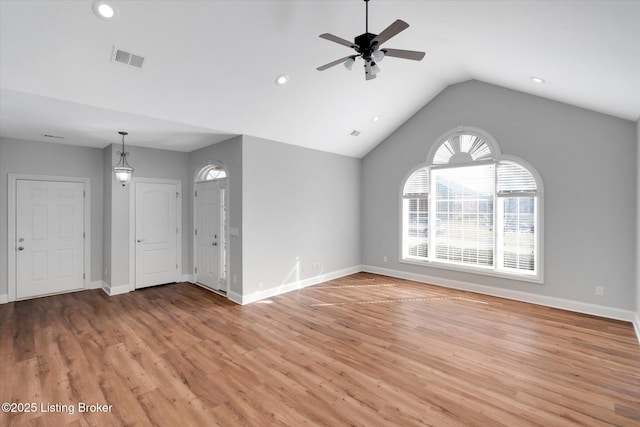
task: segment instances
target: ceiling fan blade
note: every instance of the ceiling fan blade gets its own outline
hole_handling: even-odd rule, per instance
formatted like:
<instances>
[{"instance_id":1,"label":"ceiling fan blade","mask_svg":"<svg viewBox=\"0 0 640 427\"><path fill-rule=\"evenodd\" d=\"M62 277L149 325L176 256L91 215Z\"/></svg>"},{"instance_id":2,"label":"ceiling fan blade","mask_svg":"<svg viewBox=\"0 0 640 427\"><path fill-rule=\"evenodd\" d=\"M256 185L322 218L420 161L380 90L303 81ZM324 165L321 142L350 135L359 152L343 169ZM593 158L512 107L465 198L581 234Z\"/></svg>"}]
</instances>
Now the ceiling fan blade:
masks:
<instances>
[{"instance_id":1,"label":"ceiling fan blade","mask_svg":"<svg viewBox=\"0 0 640 427\"><path fill-rule=\"evenodd\" d=\"M407 50L397 49L389 49L385 48L380 50L384 51L385 56L394 57L413 60L419 61L423 59L425 55L425 52Z\"/></svg>"},{"instance_id":2,"label":"ceiling fan blade","mask_svg":"<svg viewBox=\"0 0 640 427\"><path fill-rule=\"evenodd\" d=\"M339 64L344 62L351 58L355 58L355 56L351 55L352 56L347 56L334 61L317 68L317 70L322 71Z\"/></svg>"},{"instance_id":3,"label":"ceiling fan blade","mask_svg":"<svg viewBox=\"0 0 640 427\"><path fill-rule=\"evenodd\" d=\"M324 34L319 35L319 37L351 48L355 48L357 47L354 43L334 35L328 33L324 33Z\"/></svg>"},{"instance_id":4,"label":"ceiling fan blade","mask_svg":"<svg viewBox=\"0 0 640 427\"><path fill-rule=\"evenodd\" d=\"M371 41L371 45L377 44L380 45L386 41L399 33L409 27L409 24L401 20L397 20L394 22L379 34Z\"/></svg>"}]
</instances>

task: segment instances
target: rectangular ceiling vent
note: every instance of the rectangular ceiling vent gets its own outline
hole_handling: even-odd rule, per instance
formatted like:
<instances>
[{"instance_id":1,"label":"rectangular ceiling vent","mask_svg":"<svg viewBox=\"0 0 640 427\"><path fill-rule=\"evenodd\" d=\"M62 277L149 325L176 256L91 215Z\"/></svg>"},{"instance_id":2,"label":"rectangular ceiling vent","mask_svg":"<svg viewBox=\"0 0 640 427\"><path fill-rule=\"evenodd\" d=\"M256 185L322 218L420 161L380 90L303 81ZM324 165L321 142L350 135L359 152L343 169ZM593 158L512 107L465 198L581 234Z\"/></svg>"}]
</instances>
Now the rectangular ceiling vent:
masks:
<instances>
[{"instance_id":1,"label":"rectangular ceiling vent","mask_svg":"<svg viewBox=\"0 0 640 427\"><path fill-rule=\"evenodd\" d=\"M121 49L119 49L114 46L111 58L112 62L117 62L135 67L141 69L142 69L145 63L145 58L139 55L134 54Z\"/></svg>"},{"instance_id":2,"label":"rectangular ceiling vent","mask_svg":"<svg viewBox=\"0 0 640 427\"><path fill-rule=\"evenodd\" d=\"M57 139L63 139L66 137L57 135L49 134L42 134L43 137Z\"/></svg>"}]
</instances>

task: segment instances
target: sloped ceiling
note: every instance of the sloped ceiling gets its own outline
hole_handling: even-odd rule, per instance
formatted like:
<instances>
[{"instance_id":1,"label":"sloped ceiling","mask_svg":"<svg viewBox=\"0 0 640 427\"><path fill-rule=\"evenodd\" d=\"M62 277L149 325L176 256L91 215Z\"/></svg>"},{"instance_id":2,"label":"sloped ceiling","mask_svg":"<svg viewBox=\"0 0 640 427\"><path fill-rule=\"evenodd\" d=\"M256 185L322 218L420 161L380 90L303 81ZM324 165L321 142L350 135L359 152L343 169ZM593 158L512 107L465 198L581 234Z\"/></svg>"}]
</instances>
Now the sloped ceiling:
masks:
<instances>
[{"instance_id":1,"label":"sloped ceiling","mask_svg":"<svg viewBox=\"0 0 640 427\"><path fill-rule=\"evenodd\" d=\"M0 136L100 147L119 141L118 130L131 132L126 143L188 152L241 133L349 156L362 157L447 86L472 78L635 121L640 114L640 1L464 1L370 0L370 32L378 33L396 19L404 19L410 27L386 43L385 47L426 51L426 58L420 62L389 58L381 62L379 78L366 82L360 63L350 72L340 65L320 73L316 67L352 53L348 48L317 37L326 31L349 40L364 32L364 4L363 0L151 1L111 1L118 16L108 23L93 14L92 1L4 0L0 2ZM110 61L114 46L147 58L142 70ZM288 74L290 82L282 87L273 82L279 74ZM544 77L546 84L533 84L530 76ZM42 134L54 134L65 139L46 138ZM354 129L362 133L356 137L349 135Z\"/></svg>"}]
</instances>

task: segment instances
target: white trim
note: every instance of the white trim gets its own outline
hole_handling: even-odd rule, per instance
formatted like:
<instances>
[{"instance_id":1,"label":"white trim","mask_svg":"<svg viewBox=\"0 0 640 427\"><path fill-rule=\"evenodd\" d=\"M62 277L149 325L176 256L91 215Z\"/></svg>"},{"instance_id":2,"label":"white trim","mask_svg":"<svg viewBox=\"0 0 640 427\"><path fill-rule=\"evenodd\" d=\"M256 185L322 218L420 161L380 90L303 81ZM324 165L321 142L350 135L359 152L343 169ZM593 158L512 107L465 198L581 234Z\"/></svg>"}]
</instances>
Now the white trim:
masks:
<instances>
[{"instance_id":1,"label":"white trim","mask_svg":"<svg viewBox=\"0 0 640 427\"><path fill-rule=\"evenodd\" d=\"M633 313L634 317L633 315L634 318L632 322L634 327L634 332L635 330L636 337L640 345L640 315L637 313Z\"/></svg>"},{"instance_id":2,"label":"white trim","mask_svg":"<svg viewBox=\"0 0 640 427\"><path fill-rule=\"evenodd\" d=\"M355 266L319 275L279 286L258 291L248 295L242 295L232 292L228 292L228 298L232 301L242 305L249 304L264 299L272 297L296 290L322 283L331 280L357 273L362 271L361 266Z\"/></svg>"},{"instance_id":3,"label":"white trim","mask_svg":"<svg viewBox=\"0 0 640 427\"><path fill-rule=\"evenodd\" d=\"M231 291L230 290L227 294L227 298L233 302L237 304L241 305L243 304L242 299L242 295L238 293Z\"/></svg>"},{"instance_id":4,"label":"white trim","mask_svg":"<svg viewBox=\"0 0 640 427\"><path fill-rule=\"evenodd\" d=\"M514 273L510 273L503 270L499 270L492 267L486 267L488 268L468 266L462 263L448 262L433 260L424 260L408 258L400 258L398 262L405 264L455 271L486 276L496 277L519 281L524 281L537 284L544 284L543 278L536 275L530 275Z\"/></svg>"},{"instance_id":5,"label":"white trim","mask_svg":"<svg viewBox=\"0 0 640 427\"><path fill-rule=\"evenodd\" d=\"M0 294L0 304L7 304L9 302L8 298L8 294Z\"/></svg>"},{"instance_id":6,"label":"white trim","mask_svg":"<svg viewBox=\"0 0 640 427\"><path fill-rule=\"evenodd\" d=\"M97 280L99 281L91 281L88 286L84 289L92 290L99 289L103 289L104 287L105 286L103 281L101 280Z\"/></svg>"},{"instance_id":7,"label":"white trim","mask_svg":"<svg viewBox=\"0 0 640 427\"><path fill-rule=\"evenodd\" d=\"M83 289L91 289L89 284L91 273L91 183L90 177L70 177L43 175L27 174L18 174L8 173L8 231L7 235L8 263L8 302L15 301L17 292L15 241L16 229L16 186L18 180L46 181L57 182L68 182L83 183L84 199L83 205L84 215L84 270Z\"/></svg>"},{"instance_id":8,"label":"white trim","mask_svg":"<svg viewBox=\"0 0 640 427\"><path fill-rule=\"evenodd\" d=\"M632 311L599 305L519 291L499 288L455 280L436 277L390 269L365 265L362 271L377 274L419 282L444 287L468 291L508 299L571 311L613 319L632 322L635 314Z\"/></svg>"},{"instance_id":9,"label":"white trim","mask_svg":"<svg viewBox=\"0 0 640 427\"><path fill-rule=\"evenodd\" d=\"M110 296L114 296L124 294L132 291L134 289L128 284L120 285L116 286L112 286L109 284L105 282L103 282L102 290L108 295Z\"/></svg>"},{"instance_id":10,"label":"white trim","mask_svg":"<svg viewBox=\"0 0 640 427\"><path fill-rule=\"evenodd\" d=\"M183 274L182 277L182 282L194 283L195 285L195 280L193 275L189 274Z\"/></svg>"},{"instance_id":11,"label":"white trim","mask_svg":"<svg viewBox=\"0 0 640 427\"><path fill-rule=\"evenodd\" d=\"M136 197L136 183L167 184L175 185L178 193L176 219L178 230L177 234L176 261L178 265L175 280L177 282L181 280L182 274L182 231L183 227L182 218L182 181L174 179L155 178L133 177L130 182L129 219L129 282L130 290L136 290L136 250L135 243L136 223L135 219ZM121 285L116 288L119 288L125 285Z\"/></svg>"}]
</instances>

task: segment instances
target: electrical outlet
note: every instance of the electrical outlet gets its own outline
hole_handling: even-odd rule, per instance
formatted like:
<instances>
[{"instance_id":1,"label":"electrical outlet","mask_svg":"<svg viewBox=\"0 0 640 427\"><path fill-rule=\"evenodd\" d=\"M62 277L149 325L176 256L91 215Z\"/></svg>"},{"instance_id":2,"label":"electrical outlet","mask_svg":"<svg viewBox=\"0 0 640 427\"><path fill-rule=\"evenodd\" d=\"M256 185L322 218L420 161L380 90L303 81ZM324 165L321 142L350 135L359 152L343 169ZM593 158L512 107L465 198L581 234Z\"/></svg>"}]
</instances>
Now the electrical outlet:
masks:
<instances>
[{"instance_id":1,"label":"electrical outlet","mask_svg":"<svg viewBox=\"0 0 640 427\"><path fill-rule=\"evenodd\" d=\"M388 260L387 256L383 256L383 262L385 262L385 264Z\"/></svg>"},{"instance_id":2,"label":"electrical outlet","mask_svg":"<svg viewBox=\"0 0 640 427\"><path fill-rule=\"evenodd\" d=\"M604 296L604 287L600 287L600 286L595 288L595 294L598 296Z\"/></svg>"}]
</instances>

